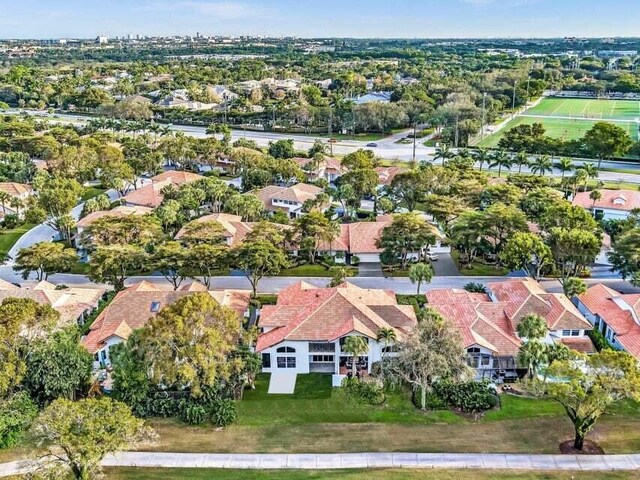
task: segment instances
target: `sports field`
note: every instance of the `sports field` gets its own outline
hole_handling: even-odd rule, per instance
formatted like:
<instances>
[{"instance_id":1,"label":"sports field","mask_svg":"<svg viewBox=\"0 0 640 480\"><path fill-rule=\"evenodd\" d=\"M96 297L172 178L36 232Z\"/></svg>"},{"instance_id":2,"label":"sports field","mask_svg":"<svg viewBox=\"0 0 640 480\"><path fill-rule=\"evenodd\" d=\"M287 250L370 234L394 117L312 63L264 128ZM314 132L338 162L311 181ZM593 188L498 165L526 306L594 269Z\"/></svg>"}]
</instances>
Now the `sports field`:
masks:
<instances>
[{"instance_id":1,"label":"sports field","mask_svg":"<svg viewBox=\"0 0 640 480\"><path fill-rule=\"evenodd\" d=\"M486 147L495 147L504 132L518 125L525 124L542 123L548 135L554 137L568 140L582 137L597 121L609 121L627 130L632 139L637 140L640 123L640 101L624 100L556 98L545 98L537 105L529 109L509 122L505 127L495 134L485 138L479 145Z\"/></svg>"}]
</instances>

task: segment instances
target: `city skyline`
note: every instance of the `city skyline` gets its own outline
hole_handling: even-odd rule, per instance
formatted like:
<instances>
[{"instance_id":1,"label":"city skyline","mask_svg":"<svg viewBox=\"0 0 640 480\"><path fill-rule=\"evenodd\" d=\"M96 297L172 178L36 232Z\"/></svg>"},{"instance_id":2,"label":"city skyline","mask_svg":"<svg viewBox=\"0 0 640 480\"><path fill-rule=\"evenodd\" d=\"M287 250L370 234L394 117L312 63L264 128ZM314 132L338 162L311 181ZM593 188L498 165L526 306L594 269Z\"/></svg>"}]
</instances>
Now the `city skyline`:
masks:
<instances>
[{"instance_id":1,"label":"city skyline","mask_svg":"<svg viewBox=\"0 0 640 480\"><path fill-rule=\"evenodd\" d=\"M29 0L17 3L0 0L5 15L0 14L0 38L58 38L71 37L88 38L99 35L114 37L142 36L200 35L209 36L289 36L322 38L335 37L432 38L563 37L568 36L591 37L621 37L639 35L637 25L640 18L640 3L629 0L616 0L604 3L594 0L456 0L446 3L430 0L417 4L403 0L384 2L379 0L343 2L335 0L300 2L289 0L272 0L259 2L254 0L222 1L194 0L170 1L166 0L86 2L75 0L67 0L44 6L39 1Z\"/></svg>"}]
</instances>

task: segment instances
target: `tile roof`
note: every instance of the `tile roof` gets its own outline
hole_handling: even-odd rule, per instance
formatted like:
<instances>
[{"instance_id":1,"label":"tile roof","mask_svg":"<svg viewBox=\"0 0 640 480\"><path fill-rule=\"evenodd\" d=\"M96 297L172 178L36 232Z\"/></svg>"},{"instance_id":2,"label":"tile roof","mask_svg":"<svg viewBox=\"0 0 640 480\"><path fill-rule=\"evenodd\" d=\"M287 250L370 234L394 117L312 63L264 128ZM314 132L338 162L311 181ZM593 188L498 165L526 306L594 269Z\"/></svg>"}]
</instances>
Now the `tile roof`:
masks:
<instances>
[{"instance_id":1,"label":"tile roof","mask_svg":"<svg viewBox=\"0 0 640 480\"><path fill-rule=\"evenodd\" d=\"M130 192L123 197L125 203L153 208L158 206L162 203L163 197L161 191L165 186L172 185L178 186L205 178L205 177L190 172L170 170L151 178L151 183Z\"/></svg>"},{"instance_id":2,"label":"tile roof","mask_svg":"<svg viewBox=\"0 0 640 480\"><path fill-rule=\"evenodd\" d=\"M42 305L49 305L60 313L59 327L64 327L72 325L76 322L85 311L95 308L107 289L96 287L76 287L56 289L56 285L45 281L42 281L32 286L19 288L12 284L2 281L0 284L0 302L7 298L28 298Z\"/></svg>"},{"instance_id":3,"label":"tile roof","mask_svg":"<svg viewBox=\"0 0 640 480\"><path fill-rule=\"evenodd\" d=\"M588 288L586 292L578 296L581 303L593 314L602 318L615 333L617 341L624 347L626 351L640 359L640 323L638 319L640 314L640 294L622 294L602 284L598 284Z\"/></svg>"},{"instance_id":4,"label":"tile roof","mask_svg":"<svg viewBox=\"0 0 640 480\"><path fill-rule=\"evenodd\" d=\"M205 286L195 282L181 286L178 291L169 290L158 285L143 281L119 292L107 307L103 310L90 327L90 331L82 340L83 345L93 354L102 348L106 340L115 335L126 340L132 331L144 326L158 311L184 297L200 291L207 291ZM250 298L250 292L235 290L215 290L207 292L220 304L231 308L242 316L248 307Z\"/></svg>"},{"instance_id":5,"label":"tile roof","mask_svg":"<svg viewBox=\"0 0 640 480\"><path fill-rule=\"evenodd\" d=\"M29 185L20 183L12 182L0 182L0 191L5 192L14 197L20 197L25 194L29 194L33 192L33 188Z\"/></svg>"},{"instance_id":6,"label":"tile roof","mask_svg":"<svg viewBox=\"0 0 640 480\"><path fill-rule=\"evenodd\" d=\"M432 290L426 293L428 306L435 309L452 322L461 332L465 348L475 345L480 345L500 355L516 355L520 342L515 331L519 322L526 315L537 314L546 320L550 330L576 329L589 330L593 327L580 313L574 305L564 295L546 293L533 279L520 279L487 283L488 294L470 293L460 289L450 289Z\"/></svg>"},{"instance_id":7,"label":"tile roof","mask_svg":"<svg viewBox=\"0 0 640 480\"><path fill-rule=\"evenodd\" d=\"M398 173L408 170L406 168L394 166L388 167L379 167L373 168L378 175L378 181L379 185L390 185L393 180Z\"/></svg>"},{"instance_id":8,"label":"tile roof","mask_svg":"<svg viewBox=\"0 0 640 480\"><path fill-rule=\"evenodd\" d=\"M135 205L133 206L119 206L110 210L104 210L91 213L81 219L76 223L76 227L86 228L98 219L109 216L118 217L123 217L129 215L144 215L152 212L152 208Z\"/></svg>"},{"instance_id":9,"label":"tile roof","mask_svg":"<svg viewBox=\"0 0 640 480\"><path fill-rule=\"evenodd\" d=\"M635 208L640 208L640 191L628 190L611 190L601 189L600 192L603 197L595 202L595 208L602 208L625 211L630 211ZM578 192L571 202L575 205L581 206L590 210L594 204L593 200L589 198L590 192Z\"/></svg>"},{"instance_id":10,"label":"tile roof","mask_svg":"<svg viewBox=\"0 0 640 480\"><path fill-rule=\"evenodd\" d=\"M195 220L197 222L205 222L214 221L220 224L223 228L224 232L224 236L228 239L231 246L235 246L241 243L244 239L253 229L257 222L243 222L242 217L225 213L216 213L214 214L206 215ZM183 227L176 235L176 239L182 238L186 230Z\"/></svg>"},{"instance_id":11,"label":"tile roof","mask_svg":"<svg viewBox=\"0 0 640 480\"><path fill-rule=\"evenodd\" d=\"M394 328L400 337L410 331L417 323L416 315L411 306L398 306L393 292L375 289L363 289L346 282L335 288L318 288L304 282L299 282L279 292L277 305L265 306L262 310L258 326L271 329L261 334L258 339L256 350L261 351L285 340L332 341L354 331L374 339L381 328Z\"/></svg>"},{"instance_id":12,"label":"tile roof","mask_svg":"<svg viewBox=\"0 0 640 480\"><path fill-rule=\"evenodd\" d=\"M272 204L272 200L285 200L299 203L303 203L307 200L311 200L316 198L318 194L322 193L324 189L309 184L299 183L290 187L286 187L271 185L265 187L261 189L250 192L261 200L265 205L265 209L272 210L277 207Z\"/></svg>"}]
</instances>

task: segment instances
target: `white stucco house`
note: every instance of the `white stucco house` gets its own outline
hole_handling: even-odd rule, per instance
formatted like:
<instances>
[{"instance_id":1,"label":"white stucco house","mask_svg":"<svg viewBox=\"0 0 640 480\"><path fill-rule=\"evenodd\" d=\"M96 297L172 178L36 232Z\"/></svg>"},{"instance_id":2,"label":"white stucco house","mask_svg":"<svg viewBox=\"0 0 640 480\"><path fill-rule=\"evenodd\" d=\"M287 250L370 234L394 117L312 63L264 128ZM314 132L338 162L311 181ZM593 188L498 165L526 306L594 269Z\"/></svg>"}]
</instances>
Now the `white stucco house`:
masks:
<instances>
[{"instance_id":1,"label":"white stucco house","mask_svg":"<svg viewBox=\"0 0 640 480\"><path fill-rule=\"evenodd\" d=\"M393 292L375 289L363 289L348 283L332 288L318 288L305 282L299 282L281 291L276 305L266 305L262 309L258 325L260 331L255 350L262 355L263 372L285 372L304 374L315 372L331 374L333 386L340 386L343 378L352 373L354 359L352 355L344 351L343 346L349 336L361 336L367 341L368 351L355 360L358 373L364 375L370 373L372 364L381 360L383 353L393 355L393 345L383 345L376 340L378 332L383 328L395 330L397 338L402 339L418 322L412 306L398 305Z\"/></svg>"},{"instance_id":2,"label":"white stucco house","mask_svg":"<svg viewBox=\"0 0 640 480\"><path fill-rule=\"evenodd\" d=\"M599 191L602 197L594 202L590 197L590 192L578 192L573 199L571 203L592 211L596 219L613 220L621 220L626 219L632 210L640 208L640 191L626 190L609 190L603 189Z\"/></svg>"},{"instance_id":3,"label":"white stucco house","mask_svg":"<svg viewBox=\"0 0 640 480\"><path fill-rule=\"evenodd\" d=\"M309 184L299 183L289 187L273 185L267 186L261 189L249 192L259 198L263 203L267 212L284 211L291 218L297 218L304 215L303 208L304 203L309 200L315 200L319 194L323 193L323 189ZM318 208L322 211L326 210L329 206L328 202L327 204Z\"/></svg>"}]
</instances>

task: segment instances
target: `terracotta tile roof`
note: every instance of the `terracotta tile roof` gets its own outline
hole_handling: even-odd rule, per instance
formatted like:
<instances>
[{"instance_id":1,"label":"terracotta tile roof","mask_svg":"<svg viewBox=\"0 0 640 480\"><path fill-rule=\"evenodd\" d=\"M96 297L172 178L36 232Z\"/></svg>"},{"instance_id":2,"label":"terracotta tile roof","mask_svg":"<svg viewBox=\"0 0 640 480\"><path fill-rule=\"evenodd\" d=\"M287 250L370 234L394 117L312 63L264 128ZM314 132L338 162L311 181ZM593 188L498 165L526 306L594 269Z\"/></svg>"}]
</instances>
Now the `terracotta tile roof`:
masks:
<instances>
[{"instance_id":1,"label":"terracotta tile roof","mask_svg":"<svg viewBox=\"0 0 640 480\"><path fill-rule=\"evenodd\" d=\"M628 190L611 190L601 189L600 192L603 197L595 202L595 208L601 208L625 211L630 211L635 208L640 208L640 191ZM581 206L590 210L594 204L593 200L589 198L590 192L578 192L571 202L575 205Z\"/></svg>"},{"instance_id":2,"label":"terracotta tile roof","mask_svg":"<svg viewBox=\"0 0 640 480\"><path fill-rule=\"evenodd\" d=\"M581 303L585 305L591 313L602 318L615 333L617 341L631 354L640 359L640 321L638 320L640 313L639 303L640 295L636 294L621 294L602 284L597 284L587 289L587 291L578 297Z\"/></svg>"},{"instance_id":3,"label":"terracotta tile roof","mask_svg":"<svg viewBox=\"0 0 640 480\"><path fill-rule=\"evenodd\" d=\"M109 216L118 217L123 217L129 215L144 215L152 212L152 208L135 205L136 206L119 206L111 210L104 210L91 213L81 219L76 223L76 227L86 228L98 219Z\"/></svg>"},{"instance_id":4,"label":"terracotta tile roof","mask_svg":"<svg viewBox=\"0 0 640 480\"><path fill-rule=\"evenodd\" d=\"M0 182L0 191L5 192L14 197L21 197L26 194L30 194L33 192L33 188L29 185L20 183L12 182Z\"/></svg>"},{"instance_id":5,"label":"terracotta tile roof","mask_svg":"<svg viewBox=\"0 0 640 480\"><path fill-rule=\"evenodd\" d=\"M589 337L565 337L561 339L561 342L571 349L582 353L591 354L596 353L596 349Z\"/></svg>"},{"instance_id":6,"label":"terracotta tile roof","mask_svg":"<svg viewBox=\"0 0 640 480\"><path fill-rule=\"evenodd\" d=\"M516 355L520 343L516 333L517 324L525 315L538 314L547 321L550 330L576 329L589 330L593 327L580 313L576 307L564 295L547 293L532 279L520 279L501 282L492 282L487 284L489 295L468 292L458 289L430 290L426 295L428 306L434 308L456 325L462 334L465 348L478 344L493 351L498 355Z\"/></svg>"},{"instance_id":7,"label":"terracotta tile roof","mask_svg":"<svg viewBox=\"0 0 640 480\"><path fill-rule=\"evenodd\" d=\"M302 204L307 200L311 200L316 198L318 194L322 193L324 190L311 184L299 183L290 187L286 187L271 185L265 187L261 189L246 193L253 194L262 201L266 209L271 211L281 209L288 210L282 206L273 205L273 200L282 200L300 203Z\"/></svg>"},{"instance_id":8,"label":"terracotta tile roof","mask_svg":"<svg viewBox=\"0 0 640 480\"><path fill-rule=\"evenodd\" d=\"M56 290L56 285L43 281L32 286L19 288L14 285L3 282L0 286L0 302L7 298L27 298L33 300L42 305L49 305L60 313L60 321L58 326L62 328L68 326L75 324L76 322L85 311L95 308L107 289L96 287L87 288L83 287L75 287Z\"/></svg>"},{"instance_id":9,"label":"terracotta tile roof","mask_svg":"<svg viewBox=\"0 0 640 480\"><path fill-rule=\"evenodd\" d=\"M374 169L378 175L378 185L390 185L397 174L407 170L406 168L394 166L388 167L378 167L374 168Z\"/></svg>"},{"instance_id":10,"label":"terracotta tile roof","mask_svg":"<svg viewBox=\"0 0 640 480\"><path fill-rule=\"evenodd\" d=\"M170 170L151 178L152 183L131 192L123 197L124 201L128 204L143 206L154 208L158 206L162 203L163 197L161 191L164 187L172 184L178 186L205 178L205 177L190 172Z\"/></svg>"},{"instance_id":11,"label":"terracotta tile roof","mask_svg":"<svg viewBox=\"0 0 640 480\"><path fill-rule=\"evenodd\" d=\"M259 323L260 327L273 329L259 335L256 350L261 351L286 340L332 341L354 331L374 339L381 328L392 328L402 337L418 323L412 307L397 305L394 292L374 289L363 289L348 283L332 288L318 288L301 281L279 292L277 306L264 306Z\"/></svg>"},{"instance_id":12,"label":"terracotta tile roof","mask_svg":"<svg viewBox=\"0 0 640 480\"><path fill-rule=\"evenodd\" d=\"M196 292L207 291L206 287L195 282L184 285L177 291L173 291L149 282L143 281L119 292L107 307L101 313L92 324L89 332L82 340L83 345L93 354L102 348L106 340L114 335L119 336L122 340L126 340L132 331L142 327L163 308L186 296L191 295ZM242 316L248 307L250 298L250 292L231 290L215 290L208 293L220 304L233 309Z\"/></svg>"},{"instance_id":13,"label":"terracotta tile roof","mask_svg":"<svg viewBox=\"0 0 640 480\"><path fill-rule=\"evenodd\" d=\"M201 222L215 221L220 224L224 230L223 235L228 239L231 246L235 246L242 243L247 234L251 232L257 223L255 222L243 222L241 217L239 216L223 213L215 213L198 218L194 221ZM176 235L176 239L182 238L186 230L183 227Z\"/></svg>"}]
</instances>

